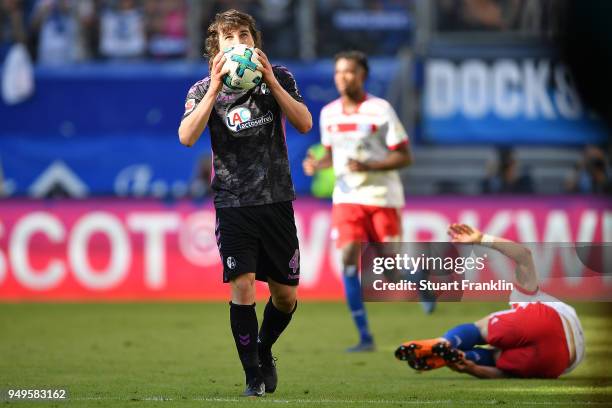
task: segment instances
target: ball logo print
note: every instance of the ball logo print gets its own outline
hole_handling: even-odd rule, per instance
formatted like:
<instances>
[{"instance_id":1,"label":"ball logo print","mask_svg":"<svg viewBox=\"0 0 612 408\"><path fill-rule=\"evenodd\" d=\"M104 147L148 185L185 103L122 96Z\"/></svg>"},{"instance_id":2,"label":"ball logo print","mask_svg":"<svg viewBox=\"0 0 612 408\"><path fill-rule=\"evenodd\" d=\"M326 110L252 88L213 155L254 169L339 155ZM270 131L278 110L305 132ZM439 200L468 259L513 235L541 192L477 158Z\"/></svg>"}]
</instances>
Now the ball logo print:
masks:
<instances>
[{"instance_id":1,"label":"ball logo print","mask_svg":"<svg viewBox=\"0 0 612 408\"><path fill-rule=\"evenodd\" d=\"M235 90L249 90L260 84L262 79L262 74L259 70L260 65L257 56L252 48L250 48L243 44L239 44L224 51L226 58L224 68L229 68L229 73L223 76L223 83L228 87Z\"/></svg>"},{"instance_id":2,"label":"ball logo print","mask_svg":"<svg viewBox=\"0 0 612 408\"><path fill-rule=\"evenodd\" d=\"M226 263L229 269L234 270L236 266L236 262L235 258L230 256L230 257L227 258Z\"/></svg>"}]
</instances>

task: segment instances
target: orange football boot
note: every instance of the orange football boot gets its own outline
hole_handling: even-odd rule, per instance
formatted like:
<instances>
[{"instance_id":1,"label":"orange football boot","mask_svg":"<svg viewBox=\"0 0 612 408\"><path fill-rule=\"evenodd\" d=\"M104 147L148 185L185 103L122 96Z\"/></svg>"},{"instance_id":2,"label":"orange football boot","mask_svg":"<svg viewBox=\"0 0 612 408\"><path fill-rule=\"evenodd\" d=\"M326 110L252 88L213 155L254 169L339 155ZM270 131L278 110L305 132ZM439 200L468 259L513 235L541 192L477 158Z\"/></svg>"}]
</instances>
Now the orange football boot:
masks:
<instances>
[{"instance_id":1,"label":"orange football boot","mask_svg":"<svg viewBox=\"0 0 612 408\"><path fill-rule=\"evenodd\" d=\"M427 357L424 357L408 360L408 365L412 368L418 371L427 371L440 368L446 366L447 362L441 357L437 356L431 356Z\"/></svg>"},{"instance_id":2,"label":"orange football boot","mask_svg":"<svg viewBox=\"0 0 612 408\"><path fill-rule=\"evenodd\" d=\"M415 340L406 342L401 345L396 349L395 354L396 358L402 361L407 361L424 358L431 356L433 353L432 351L433 347L440 343L440 339L436 338L435 339Z\"/></svg>"}]
</instances>

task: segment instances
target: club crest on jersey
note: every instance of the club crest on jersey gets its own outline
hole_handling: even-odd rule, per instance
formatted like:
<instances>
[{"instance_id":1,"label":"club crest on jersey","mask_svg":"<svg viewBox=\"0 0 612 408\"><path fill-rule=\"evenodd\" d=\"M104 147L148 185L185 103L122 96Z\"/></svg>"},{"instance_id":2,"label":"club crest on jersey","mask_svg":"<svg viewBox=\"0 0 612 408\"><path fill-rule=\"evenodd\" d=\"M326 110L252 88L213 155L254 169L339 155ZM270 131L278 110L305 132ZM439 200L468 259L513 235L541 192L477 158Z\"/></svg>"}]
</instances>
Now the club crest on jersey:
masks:
<instances>
[{"instance_id":1,"label":"club crest on jersey","mask_svg":"<svg viewBox=\"0 0 612 408\"><path fill-rule=\"evenodd\" d=\"M226 264L228 267L228 268L232 270L235 269L236 265L236 261L235 258L230 256L226 260Z\"/></svg>"},{"instance_id":2,"label":"club crest on jersey","mask_svg":"<svg viewBox=\"0 0 612 408\"><path fill-rule=\"evenodd\" d=\"M195 107L196 106L195 99L188 99L185 104L185 114L188 113L190 113Z\"/></svg>"},{"instance_id":3,"label":"club crest on jersey","mask_svg":"<svg viewBox=\"0 0 612 408\"><path fill-rule=\"evenodd\" d=\"M273 115L271 111L269 111L264 115L253 119L250 110L244 107L238 107L229 111L226 115L226 124L229 129L235 132L239 132L243 130L265 125L273 121Z\"/></svg>"}]
</instances>

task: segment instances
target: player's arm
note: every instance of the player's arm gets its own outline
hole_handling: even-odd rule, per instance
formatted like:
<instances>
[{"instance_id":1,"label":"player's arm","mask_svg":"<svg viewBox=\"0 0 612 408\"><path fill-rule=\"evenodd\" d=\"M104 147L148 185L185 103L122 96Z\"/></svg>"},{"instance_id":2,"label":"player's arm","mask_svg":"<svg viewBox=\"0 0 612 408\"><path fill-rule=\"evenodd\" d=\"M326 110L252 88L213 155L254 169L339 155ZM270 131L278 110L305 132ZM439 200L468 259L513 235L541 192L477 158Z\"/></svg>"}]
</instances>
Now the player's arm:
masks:
<instances>
[{"instance_id":1,"label":"player's arm","mask_svg":"<svg viewBox=\"0 0 612 408\"><path fill-rule=\"evenodd\" d=\"M384 138L388 151L388 153L383 160L362 162L356 160L350 159L348 163L348 168L352 171L381 171L394 170L409 166L412 162L412 153L407 134L403 126L392 107L389 104L381 113L386 123L386 131Z\"/></svg>"},{"instance_id":2,"label":"player's arm","mask_svg":"<svg viewBox=\"0 0 612 408\"><path fill-rule=\"evenodd\" d=\"M303 169L305 174L309 176L313 176L316 171L331 167L333 165L332 156L332 152L331 148L325 148L325 152L324 156L319 159L315 159L310 150L307 153L307 155L303 162Z\"/></svg>"},{"instance_id":3,"label":"player's arm","mask_svg":"<svg viewBox=\"0 0 612 408\"><path fill-rule=\"evenodd\" d=\"M448 233L451 237L453 242L478 244L490 247L502 253L516 262L516 266L515 275L517 283L524 289L528 291L536 291L538 288L538 278L530 249L516 242L499 237L495 237L484 234L476 228L463 224L451 224L448 228Z\"/></svg>"},{"instance_id":4,"label":"player's arm","mask_svg":"<svg viewBox=\"0 0 612 408\"><path fill-rule=\"evenodd\" d=\"M394 150L390 150L386 157L382 160L378 161L373 161L361 162L353 159L349 159L348 166L351 171L371 171L394 170L409 166L412 162L412 154L409 145L406 143L399 146Z\"/></svg>"},{"instance_id":5,"label":"player's arm","mask_svg":"<svg viewBox=\"0 0 612 408\"><path fill-rule=\"evenodd\" d=\"M202 99L191 113L182 120L178 131L180 142L184 145L188 147L192 146L199 138L203 132L209 119L217 97L222 88L222 78L228 71L228 69L223 69L225 58L223 52L219 52L213 60L210 76L210 83L207 91Z\"/></svg>"},{"instance_id":6,"label":"player's arm","mask_svg":"<svg viewBox=\"0 0 612 408\"><path fill-rule=\"evenodd\" d=\"M479 365L472 361L464 359L459 361L455 363L449 363L448 366L451 370L462 373L468 374L478 378L484 379L507 378L512 376L501 370L496 367L490 366Z\"/></svg>"},{"instance_id":7,"label":"player's arm","mask_svg":"<svg viewBox=\"0 0 612 408\"><path fill-rule=\"evenodd\" d=\"M275 76L271 65L266 55L260 49L256 49L261 66L260 69L264 80L283 112L293 127L301 133L307 133L312 127L312 116L305 104L294 99L283 87Z\"/></svg>"}]
</instances>

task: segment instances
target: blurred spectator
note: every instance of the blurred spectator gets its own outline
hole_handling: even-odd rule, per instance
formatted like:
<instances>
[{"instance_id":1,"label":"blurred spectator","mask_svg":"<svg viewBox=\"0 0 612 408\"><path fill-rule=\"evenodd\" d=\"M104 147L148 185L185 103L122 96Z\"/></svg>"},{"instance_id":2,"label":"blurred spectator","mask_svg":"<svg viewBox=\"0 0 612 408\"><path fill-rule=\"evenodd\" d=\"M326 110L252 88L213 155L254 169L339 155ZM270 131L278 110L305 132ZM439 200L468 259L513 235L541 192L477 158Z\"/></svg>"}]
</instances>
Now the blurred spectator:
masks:
<instances>
[{"instance_id":1,"label":"blurred spectator","mask_svg":"<svg viewBox=\"0 0 612 408\"><path fill-rule=\"evenodd\" d=\"M78 58L79 54L79 31L78 24L73 11L73 0L38 0L34 7L33 16L31 25L33 30L38 34L37 59L39 63L47 65L56 65L75 62Z\"/></svg>"},{"instance_id":2,"label":"blurred spectator","mask_svg":"<svg viewBox=\"0 0 612 408\"><path fill-rule=\"evenodd\" d=\"M297 36L295 12L296 0L259 0L254 17L255 17L259 25L259 29L263 32L265 48L271 58L297 58L299 55L299 42Z\"/></svg>"},{"instance_id":3,"label":"blurred spectator","mask_svg":"<svg viewBox=\"0 0 612 408\"><path fill-rule=\"evenodd\" d=\"M533 181L527 172L521 173L518 163L512 151L508 149L501 149L499 153L498 159L488 177L483 182L483 193L533 193Z\"/></svg>"},{"instance_id":4,"label":"blurred spectator","mask_svg":"<svg viewBox=\"0 0 612 408\"><path fill-rule=\"evenodd\" d=\"M576 166L575 170L568 179L566 185L567 192L574 193L583 193L587 194L592 193L612 194L612 179L610 173L607 159L603 150L595 146L587 146L584 151L583 158Z\"/></svg>"},{"instance_id":5,"label":"blurred spectator","mask_svg":"<svg viewBox=\"0 0 612 408\"><path fill-rule=\"evenodd\" d=\"M137 7L135 0L118 0L112 2L114 5L106 7L101 16L100 27L100 53L103 57L112 58L137 58L144 55L146 49L145 24L142 12Z\"/></svg>"},{"instance_id":6,"label":"blurred spectator","mask_svg":"<svg viewBox=\"0 0 612 408\"><path fill-rule=\"evenodd\" d=\"M503 17L502 4L506 2L491 0L442 0L437 3L437 28L441 31L472 31L493 30L497 31L507 27ZM509 3L515 5L515 1Z\"/></svg>"},{"instance_id":7,"label":"blurred spectator","mask_svg":"<svg viewBox=\"0 0 612 408\"><path fill-rule=\"evenodd\" d=\"M78 21L79 33L79 60L85 60L98 56L99 33L97 7L99 0L72 0L77 3L74 7L76 17Z\"/></svg>"},{"instance_id":8,"label":"blurred spectator","mask_svg":"<svg viewBox=\"0 0 612 408\"><path fill-rule=\"evenodd\" d=\"M0 0L0 62L3 61L6 54L10 48L15 43L19 43L26 44L27 38L23 5L21 0Z\"/></svg>"},{"instance_id":9,"label":"blurred spectator","mask_svg":"<svg viewBox=\"0 0 612 408\"><path fill-rule=\"evenodd\" d=\"M317 52L319 56L331 56L343 49L356 49L373 56L393 56L402 47L410 43L413 24L410 12L414 7L414 1L398 0L337 0L331 1L319 0L317 4Z\"/></svg>"},{"instance_id":10,"label":"blurred spectator","mask_svg":"<svg viewBox=\"0 0 612 408\"><path fill-rule=\"evenodd\" d=\"M558 25L558 21L565 2L564 0L441 0L434 3L436 18L436 28L440 31L454 32L459 31L512 31L527 34L536 34L550 36Z\"/></svg>"},{"instance_id":11,"label":"blurred spectator","mask_svg":"<svg viewBox=\"0 0 612 408\"><path fill-rule=\"evenodd\" d=\"M156 2L149 0L146 7L147 11L149 39L149 54L156 58L181 58L186 56L188 51L188 34L187 5L184 0L165 0Z\"/></svg>"},{"instance_id":12,"label":"blurred spectator","mask_svg":"<svg viewBox=\"0 0 612 408\"><path fill-rule=\"evenodd\" d=\"M234 9L251 14L254 14L255 10L254 10L257 0L212 0L213 6L213 12L211 18L217 13L223 12L230 9ZM205 28L207 27L210 22L211 21L207 21ZM203 31L204 34L207 31Z\"/></svg>"}]
</instances>

